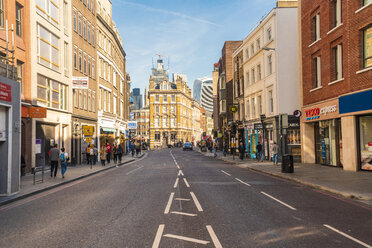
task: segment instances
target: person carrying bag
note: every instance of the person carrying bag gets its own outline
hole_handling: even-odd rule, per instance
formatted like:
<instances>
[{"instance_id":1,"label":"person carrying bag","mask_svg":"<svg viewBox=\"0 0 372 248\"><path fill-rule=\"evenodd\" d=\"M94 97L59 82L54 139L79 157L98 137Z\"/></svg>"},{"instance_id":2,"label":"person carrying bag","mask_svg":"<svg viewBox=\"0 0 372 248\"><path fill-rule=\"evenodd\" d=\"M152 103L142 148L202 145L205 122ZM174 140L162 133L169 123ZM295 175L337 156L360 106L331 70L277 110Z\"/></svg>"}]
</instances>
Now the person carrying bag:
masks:
<instances>
[{"instance_id":1,"label":"person carrying bag","mask_svg":"<svg viewBox=\"0 0 372 248\"><path fill-rule=\"evenodd\" d=\"M62 178L66 178L65 177L64 175L67 169L67 163L69 159L68 153L65 152L65 148L61 148L60 160L61 164L61 170Z\"/></svg>"}]
</instances>

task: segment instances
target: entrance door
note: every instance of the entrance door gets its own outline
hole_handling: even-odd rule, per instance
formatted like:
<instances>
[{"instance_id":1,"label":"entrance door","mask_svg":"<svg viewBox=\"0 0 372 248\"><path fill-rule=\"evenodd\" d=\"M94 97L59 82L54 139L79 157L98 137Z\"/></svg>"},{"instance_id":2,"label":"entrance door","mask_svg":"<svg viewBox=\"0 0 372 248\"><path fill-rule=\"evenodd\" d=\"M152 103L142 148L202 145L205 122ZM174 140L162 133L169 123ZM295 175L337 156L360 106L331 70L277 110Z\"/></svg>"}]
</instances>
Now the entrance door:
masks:
<instances>
[{"instance_id":1,"label":"entrance door","mask_svg":"<svg viewBox=\"0 0 372 248\"><path fill-rule=\"evenodd\" d=\"M49 158L48 153L53 145L55 144L55 126L51 125L36 123L36 140L38 144L41 143L40 145L41 145L40 153L36 153L35 157L36 161L35 166L36 164L36 167L44 166L48 164Z\"/></svg>"},{"instance_id":2,"label":"entrance door","mask_svg":"<svg viewBox=\"0 0 372 248\"><path fill-rule=\"evenodd\" d=\"M335 119L331 120L321 121L315 124L315 129L316 151L316 163L326 165L336 166L340 166L340 158L339 131L340 119Z\"/></svg>"}]
</instances>

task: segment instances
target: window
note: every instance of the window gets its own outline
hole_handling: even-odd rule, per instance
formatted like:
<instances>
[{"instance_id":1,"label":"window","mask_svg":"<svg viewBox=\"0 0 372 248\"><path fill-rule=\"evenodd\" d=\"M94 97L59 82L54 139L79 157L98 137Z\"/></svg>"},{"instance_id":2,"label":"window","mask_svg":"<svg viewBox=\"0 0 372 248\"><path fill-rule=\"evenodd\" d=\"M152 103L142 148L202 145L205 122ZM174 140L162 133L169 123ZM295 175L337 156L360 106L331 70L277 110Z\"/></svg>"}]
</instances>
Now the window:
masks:
<instances>
[{"instance_id":1,"label":"window","mask_svg":"<svg viewBox=\"0 0 372 248\"><path fill-rule=\"evenodd\" d=\"M78 108L78 98L77 89L73 89L73 97L74 101L73 99L74 103L74 107L77 108Z\"/></svg>"},{"instance_id":2,"label":"window","mask_svg":"<svg viewBox=\"0 0 372 248\"><path fill-rule=\"evenodd\" d=\"M166 103L168 102L168 98L167 95L164 95L163 98L163 102Z\"/></svg>"},{"instance_id":3,"label":"window","mask_svg":"<svg viewBox=\"0 0 372 248\"><path fill-rule=\"evenodd\" d=\"M98 6L97 13L100 14L101 8L101 4L98 0Z\"/></svg>"},{"instance_id":4,"label":"window","mask_svg":"<svg viewBox=\"0 0 372 248\"><path fill-rule=\"evenodd\" d=\"M258 65L257 68L257 79L259 82L262 78L261 73L261 65Z\"/></svg>"},{"instance_id":5,"label":"window","mask_svg":"<svg viewBox=\"0 0 372 248\"><path fill-rule=\"evenodd\" d=\"M169 118L165 117L163 119L163 125L161 126L166 127L168 126L168 119Z\"/></svg>"},{"instance_id":6,"label":"window","mask_svg":"<svg viewBox=\"0 0 372 248\"><path fill-rule=\"evenodd\" d=\"M77 31L77 13L76 9L73 9L73 25L74 31Z\"/></svg>"},{"instance_id":7,"label":"window","mask_svg":"<svg viewBox=\"0 0 372 248\"><path fill-rule=\"evenodd\" d=\"M68 4L65 0L63 3L63 10L64 26L64 31L66 35L68 32L68 19L69 21L68 12Z\"/></svg>"},{"instance_id":8,"label":"window","mask_svg":"<svg viewBox=\"0 0 372 248\"><path fill-rule=\"evenodd\" d=\"M258 96L258 111L260 115L263 113L262 108L262 96Z\"/></svg>"},{"instance_id":9,"label":"window","mask_svg":"<svg viewBox=\"0 0 372 248\"><path fill-rule=\"evenodd\" d=\"M86 28L87 25L85 17L83 20L83 36L86 41L87 37L87 31L86 33L87 26Z\"/></svg>"},{"instance_id":10,"label":"window","mask_svg":"<svg viewBox=\"0 0 372 248\"><path fill-rule=\"evenodd\" d=\"M18 3L16 3L16 35L20 37L22 37L22 12L23 6Z\"/></svg>"},{"instance_id":11,"label":"window","mask_svg":"<svg viewBox=\"0 0 372 248\"><path fill-rule=\"evenodd\" d=\"M83 109L83 93L81 89L79 89L79 108L82 109Z\"/></svg>"},{"instance_id":12,"label":"window","mask_svg":"<svg viewBox=\"0 0 372 248\"><path fill-rule=\"evenodd\" d=\"M260 50L261 46L260 39L257 39L256 43L257 51Z\"/></svg>"},{"instance_id":13,"label":"window","mask_svg":"<svg viewBox=\"0 0 372 248\"><path fill-rule=\"evenodd\" d=\"M92 68L91 72L92 74L92 78L95 79L95 61L93 58L92 63Z\"/></svg>"},{"instance_id":14,"label":"window","mask_svg":"<svg viewBox=\"0 0 372 248\"><path fill-rule=\"evenodd\" d=\"M320 57L317 57L313 58L313 61L312 66L313 64L312 73L312 78L313 88L320 88L321 86L321 59Z\"/></svg>"},{"instance_id":15,"label":"window","mask_svg":"<svg viewBox=\"0 0 372 248\"><path fill-rule=\"evenodd\" d=\"M175 106L173 104L171 107L171 114L175 114Z\"/></svg>"},{"instance_id":16,"label":"window","mask_svg":"<svg viewBox=\"0 0 372 248\"><path fill-rule=\"evenodd\" d=\"M250 117L250 102L248 99L246 102L246 119L249 119Z\"/></svg>"},{"instance_id":17,"label":"window","mask_svg":"<svg viewBox=\"0 0 372 248\"><path fill-rule=\"evenodd\" d=\"M17 81L21 83L22 83L23 73L23 64L25 63L19 60L17 60Z\"/></svg>"},{"instance_id":18,"label":"window","mask_svg":"<svg viewBox=\"0 0 372 248\"><path fill-rule=\"evenodd\" d=\"M221 100L220 103L220 112L222 112L222 113L226 112L226 100Z\"/></svg>"},{"instance_id":19,"label":"window","mask_svg":"<svg viewBox=\"0 0 372 248\"><path fill-rule=\"evenodd\" d=\"M116 114L117 112L117 96L114 96L113 99L113 113Z\"/></svg>"},{"instance_id":20,"label":"window","mask_svg":"<svg viewBox=\"0 0 372 248\"><path fill-rule=\"evenodd\" d=\"M256 117L256 111L255 98L253 98L251 99L252 107L252 116L253 118Z\"/></svg>"},{"instance_id":21,"label":"window","mask_svg":"<svg viewBox=\"0 0 372 248\"><path fill-rule=\"evenodd\" d=\"M314 42L319 40L320 38L320 15L319 13L317 14L313 17L311 21L312 23L311 34L312 32L312 41Z\"/></svg>"},{"instance_id":22,"label":"window","mask_svg":"<svg viewBox=\"0 0 372 248\"><path fill-rule=\"evenodd\" d=\"M95 0L91 0L91 10L93 14L95 13L94 10L94 6Z\"/></svg>"},{"instance_id":23,"label":"window","mask_svg":"<svg viewBox=\"0 0 372 248\"><path fill-rule=\"evenodd\" d=\"M103 48L102 47L102 34L100 30L99 31L99 38L98 36L99 42L99 47Z\"/></svg>"},{"instance_id":24,"label":"window","mask_svg":"<svg viewBox=\"0 0 372 248\"><path fill-rule=\"evenodd\" d=\"M155 106L155 113L159 114L159 106Z\"/></svg>"},{"instance_id":25,"label":"window","mask_svg":"<svg viewBox=\"0 0 372 248\"><path fill-rule=\"evenodd\" d=\"M342 22L342 1L340 0L334 0L330 3L333 5L333 27L335 27L339 26Z\"/></svg>"},{"instance_id":26,"label":"window","mask_svg":"<svg viewBox=\"0 0 372 248\"><path fill-rule=\"evenodd\" d=\"M88 76L91 77L92 76L91 71L91 58L92 57L88 56Z\"/></svg>"},{"instance_id":27,"label":"window","mask_svg":"<svg viewBox=\"0 0 372 248\"><path fill-rule=\"evenodd\" d=\"M333 75L331 76L332 80L339 80L343 78L343 57L342 44L340 44L332 48L332 52L331 56L333 59L333 61L331 61L331 65L333 65Z\"/></svg>"},{"instance_id":28,"label":"window","mask_svg":"<svg viewBox=\"0 0 372 248\"><path fill-rule=\"evenodd\" d=\"M365 6L372 3L372 0L363 0L363 5Z\"/></svg>"},{"instance_id":29,"label":"window","mask_svg":"<svg viewBox=\"0 0 372 248\"><path fill-rule=\"evenodd\" d=\"M108 54L111 55L111 42L109 39L108 46Z\"/></svg>"},{"instance_id":30,"label":"window","mask_svg":"<svg viewBox=\"0 0 372 248\"><path fill-rule=\"evenodd\" d=\"M92 24L91 31L91 43L94 47L95 43L95 38L94 27Z\"/></svg>"},{"instance_id":31,"label":"window","mask_svg":"<svg viewBox=\"0 0 372 248\"><path fill-rule=\"evenodd\" d=\"M254 48L254 44L251 44L251 56L253 56L255 52Z\"/></svg>"},{"instance_id":32,"label":"window","mask_svg":"<svg viewBox=\"0 0 372 248\"><path fill-rule=\"evenodd\" d=\"M0 0L0 27L4 27L4 0Z\"/></svg>"},{"instance_id":33,"label":"window","mask_svg":"<svg viewBox=\"0 0 372 248\"><path fill-rule=\"evenodd\" d=\"M155 119L155 123L154 123L156 128L160 127L159 126L159 119L157 116ZM157 139L155 134L155 140L160 140L160 135L159 133L159 138Z\"/></svg>"},{"instance_id":34,"label":"window","mask_svg":"<svg viewBox=\"0 0 372 248\"><path fill-rule=\"evenodd\" d=\"M101 60L99 57L98 64L98 69L99 77L102 77L102 65Z\"/></svg>"},{"instance_id":35,"label":"window","mask_svg":"<svg viewBox=\"0 0 372 248\"><path fill-rule=\"evenodd\" d=\"M246 73L246 77L245 84L246 82L246 87L248 87L250 82L250 76L249 72Z\"/></svg>"},{"instance_id":36,"label":"window","mask_svg":"<svg viewBox=\"0 0 372 248\"><path fill-rule=\"evenodd\" d=\"M45 18L54 25L57 26L58 26L59 22L59 11L58 1L48 0L36 0L36 3L37 13Z\"/></svg>"},{"instance_id":37,"label":"window","mask_svg":"<svg viewBox=\"0 0 372 248\"><path fill-rule=\"evenodd\" d=\"M92 100L91 102L91 91L89 88L88 95L88 111L92 111L91 104Z\"/></svg>"},{"instance_id":38,"label":"window","mask_svg":"<svg viewBox=\"0 0 372 248\"><path fill-rule=\"evenodd\" d=\"M83 68L83 72L86 76L87 72L87 55L88 54L84 53L84 61Z\"/></svg>"},{"instance_id":39,"label":"window","mask_svg":"<svg viewBox=\"0 0 372 248\"><path fill-rule=\"evenodd\" d=\"M271 89L268 93L268 98L269 104L268 102L269 108L269 113L273 113L274 112L273 99L273 92Z\"/></svg>"},{"instance_id":40,"label":"window","mask_svg":"<svg viewBox=\"0 0 372 248\"><path fill-rule=\"evenodd\" d=\"M268 42L272 40L272 31L271 27L269 28L268 28L266 32L267 34L267 38Z\"/></svg>"},{"instance_id":41,"label":"window","mask_svg":"<svg viewBox=\"0 0 372 248\"><path fill-rule=\"evenodd\" d=\"M159 99L159 95L155 95L155 102L159 102L160 100Z\"/></svg>"},{"instance_id":42,"label":"window","mask_svg":"<svg viewBox=\"0 0 372 248\"><path fill-rule=\"evenodd\" d=\"M176 102L176 97L177 96L173 95L171 97L171 102L174 103Z\"/></svg>"},{"instance_id":43,"label":"window","mask_svg":"<svg viewBox=\"0 0 372 248\"><path fill-rule=\"evenodd\" d=\"M78 13L78 32L81 36L82 34L82 17L81 13Z\"/></svg>"},{"instance_id":44,"label":"window","mask_svg":"<svg viewBox=\"0 0 372 248\"><path fill-rule=\"evenodd\" d=\"M39 25L38 26L38 62L43 65L55 70L59 70L59 38L57 37L46 29Z\"/></svg>"},{"instance_id":45,"label":"window","mask_svg":"<svg viewBox=\"0 0 372 248\"><path fill-rule=\"evenodd\" d=\"M108 112L111 112L111 94L112 93L108 92Z\"/></svg>"},{"instance_id":46,"label":"window","mask_svg":"<svg viewBox=\"0 0 372 248\"><path fill-rule=\"evenodd\" d=\"M268 75L271 75L273 73L272 60L272 55L269 55L268 58Z\"/></svg>"},{"instance_id":47,"label":"window","mask_svg":"<svg viewBox=\"0 0 372 248\"><path fill-rule=\"evenodd\" d=\"M88 22L87 37L88 43L91 43L91 30L90 32L91 28L91 24Z\"/></svg>"},{"instance_id":48,"label":"window","mask_svg":"<svg viewBox=\"0 0 372 248\"><path fill-rule=\"evenodd\" d=\"M155 141L158 142L160 141L160 132L156 132L155 135ZM156 119L155 120L155 127L158 127L158 125L156 125L156 120L157 122L160 120Z\"/></svg>"},{"instance_id":49,"label":"window","mask_svg":"<svg viewBox=\"0 0 372 248\"><path fill-rule=\"evenodd\" d=\"M52 108L66 110L67 108L67 86L64 85L58 82L38 74L37 77L37 100L41 105Z\"/></svg>"},{"instance_id":50,"label":"window","mask_svg":"<svg viewBox=\"0 0 372 248\"><path fill-rule=\"evenodd\" d=\"M175 128L175 119L173 118L171 118L170 128L171 126L171 128Z\"/></svg>"},{"instance_id":51,"label":"window","mask_svg":"<svg viewBox=\"0 0 372 248\"><path fill-rule=\"evenodd\" d=\"M116 81L116 71L113 71L113 85L116 89L117 86Z\"/></svg>"},{"instance_id":52,"label":"window","mask_svg":"<svg viewBox=\"0 0 372 248\"><path fill-rule=\"evenodd\" d=\"M168 106L163 106L162 114L165 115L167 115L168 114L167 107Z\"/></svg>"},{"instance_id":53,"label":"window","mask_svg":"<svg viewBox=\"0 0 372 248\"><path fill-rule=\"evenodd\" d=\"M68 43L66 42L64 42L64 68L65 76L68 76L69 70L69 56L70 52L69 54Z\"/></svg>"},{"instance_id":54,"label":"window","mask_svg":"<svg viewBox=\"0 0 372 248\"><path fill-rule=\"evenodd\" d=\"M372 66L372 26L369 27L363 31L363 52L364 68L367 68ZM372 3L372 0L371 1Z\"/></svg>"},{"instance_id":55,"label":"window","mask_svg":"<svg viewBox=\"0 0 372 248\"><path fill-rule=\"evenodd\" d=\"M222 89L226 89L226 85L225 78L224 76L221 77L220 88Z\"/></svg>"},{"instance_id":56,"label":"window","mask_svg":"<svg viewBox=\"0 0 372 248\"><path fill-rule=\"evenodd\" d=\"M245 52L245 57L247 61L249 58L249 49L246 49Z\"/></svg>"},{"instance_id":57,"label":"window","mask_svg":"<svg viewBox=\"0 0 372 248\"><path fill-rule=\"evenodd\" d=\"M87 97L87 90L84 90L84 109L87 110L87 104L88 106Z\"/></svg>"},{"instance_id":58,"label":"window","mask_svg":"<svg viewBox=\"0 0 372 248\"><path fill-rule=\"evenodd\" d=\"M251 83L254 84L255 82L255 70L253 67L251 70Z\"/></svg>"},{"instance_id":59,"label":"window","mask_svg":"<svg viewBox=\"0 0 372 248\"><path fill-rule=\"evenodd\" d=\"M83 51L79 50L79 71L82 72L82 62L83 64L82 59L82 52Z\"/></svg>"},{"instance_id":60,"label":"window","mask_svg":"<svg viewBox=\"0 0 372 248\"><path fill-rule=\"evenodd\" d=\"M107 79L110 83L111 81L111 67L112 66L108 65L107 72Z\"/></svg>"},{"instance_id":61,"label":"window","mask_svg":"<svg viewBox=\"0 0 372 248\"><path fill-rule=\"evenodd\" d=\"M90 0L87 0L87 7L90 11Z\"/></svg>"}]
</instances>

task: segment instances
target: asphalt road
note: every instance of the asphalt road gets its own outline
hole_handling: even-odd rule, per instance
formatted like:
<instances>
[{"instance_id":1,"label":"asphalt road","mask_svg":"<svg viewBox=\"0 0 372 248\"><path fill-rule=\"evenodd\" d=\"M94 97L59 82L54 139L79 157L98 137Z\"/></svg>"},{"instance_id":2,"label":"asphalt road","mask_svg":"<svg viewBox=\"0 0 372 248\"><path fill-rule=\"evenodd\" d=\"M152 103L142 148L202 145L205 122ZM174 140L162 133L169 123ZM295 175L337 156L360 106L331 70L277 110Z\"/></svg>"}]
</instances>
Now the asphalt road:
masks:
<instances>
[{"instance_id":1,"label":"asphalt road","mask_svg":"<svg viewBox=\"0 0 372 248\"><path fill-rule=\"evenodd\" d=\"M0 247L75 247L173 247L222 247L226 248L245 247L346 247L372 247L372 209L354 201L337 197L308 187L230 165L222 161L207 157L195 152L176 149L150 151L143 159L123 167L119 167L4 206L0 207Z\"/></svg>"}]
</instances>

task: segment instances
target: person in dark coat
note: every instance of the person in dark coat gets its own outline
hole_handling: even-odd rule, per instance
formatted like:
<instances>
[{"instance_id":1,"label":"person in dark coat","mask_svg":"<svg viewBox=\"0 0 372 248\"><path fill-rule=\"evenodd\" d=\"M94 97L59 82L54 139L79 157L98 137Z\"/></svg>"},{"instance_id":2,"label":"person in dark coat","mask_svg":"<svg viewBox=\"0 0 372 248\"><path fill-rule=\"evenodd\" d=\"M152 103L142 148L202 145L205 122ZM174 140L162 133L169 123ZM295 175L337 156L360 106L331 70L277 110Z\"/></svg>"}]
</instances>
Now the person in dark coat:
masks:
<instances>
[{"instance_id":1,"label":"person in dark coat","mask_svg":"<svg viewBox=\"0 0 372 248\"><path fill-rule=\"evenodd\" d=\"M117 150L118 161L120 164L122 160L123 150L121 146L122 145L118 145Z\"/></svg>"},{"instance_id":2,"label":"person in dark coat","mask_svg":"<svg viewBox=\"0 0 372 248\"><path fill-rule=\"evenodd\" d=\"M242 142L241 141L238 148L239 152L240 158L242 161L244 159L245 149L245 148Z\"/></svg>"},{"instance_id":3,"label":"person in dark coat","mask_svg":"<svg viewBox=\"0 0 372 248\"><path fill-rule=\"evenodd\" d=\"M257 160L260 161L260 159L263 163L262 150L262 146L260 142L259 141L256 147L257 155Z\"/></svg>"}]
</instances>

